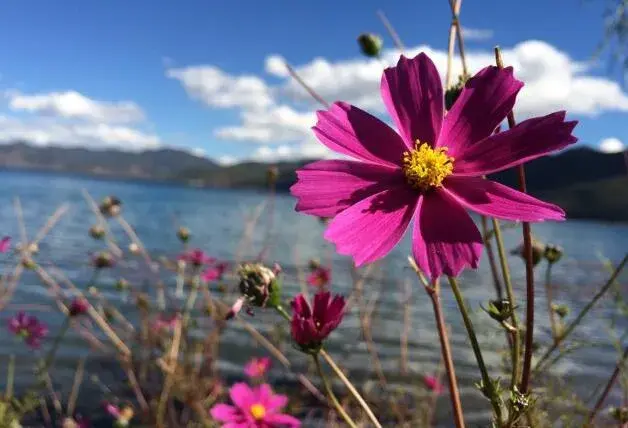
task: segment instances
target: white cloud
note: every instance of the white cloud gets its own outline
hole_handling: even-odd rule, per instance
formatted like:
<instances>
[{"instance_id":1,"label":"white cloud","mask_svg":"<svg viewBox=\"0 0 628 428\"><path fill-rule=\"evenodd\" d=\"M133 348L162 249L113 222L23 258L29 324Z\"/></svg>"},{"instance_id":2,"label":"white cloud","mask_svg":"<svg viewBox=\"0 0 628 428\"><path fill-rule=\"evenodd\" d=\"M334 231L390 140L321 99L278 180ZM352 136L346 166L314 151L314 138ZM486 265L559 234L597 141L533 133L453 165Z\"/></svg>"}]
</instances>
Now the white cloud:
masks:
<instances>
[{"instance_id":1,"label":"white cloud","mask_svg":"<svg viewBox=\"0 0 628 428\"><path fill-rule=\"evenodd\" d=\"M301 159L307 159L330 158L339 157L333 152L332 152L324 146L315 141L309 141L296 145L262 146L256 149L251 158L251 160L262 162L270 162L285 161Z\"/></svg>"},{"instance_id":2,"label":"white cloud","mask_svg":"<svg viewBox=\"0 0 628 428\"><path fill-rule=\"evenodd\" d=\"M113 102L98 101L87 97L76 91L55 92L35 94L25 94L15 91L10 91L6 94L9 100L9 108L14 111L24 111L67 119L76 119L108 123L127 123L143 120L144 114L140 107L131 101Z\"/></svg>"},{"instance_id":3,"label":"white cloud","mask_svg":"<svg viewBox=\"0 0 628 428\"><path fill-rule=\"evenodd\" d=\"M252 109L266 108L274 102L267 84L259 77L247 75L239 76L232 76L214 66L193 66L184 68L168 69L166 73L167 77L178 80L182 84L188 95L203 102L211 107L228 108L238 107Z\"/></svg>"},{"instance_id":4,"label":"white cloud","mask_svg":"<svg viewBox=\"0 0 628 428\"><path fill-rule=\"evenodd\" d=\"M482 41L491 39L493 36L493 31L489 29L483 29L466 27L462 27L462 33L465 40L473 40Z\"/></svg>"},{"instance_id":5,"label":"white cloud","mask_svg":"<svg viewBox=\"0 0 628 428\"><path fill-rule=\"evenodd\" d=\"M607 153L618 153L624 151L624 146L623 142L619 139L614 137L610 137L604 139L600 141L599 146L600 151Z\"/></svg>"},{"instance_id":6,"label":"white cloud","mask_svg":"<svg viewBox=\"0 0 628 428\"><path fill-rule=\"evenodd\" d=\"M19 140L42 146L53 145L59 146L97 148L95 149L111 148L129 151L137 151L159 147L162 143L156 135L146 133L130 127L106 124L78 123L68 123L46 118L37 118L33 120L25 120L20 118L0 116L0 142L10 142Z\"/></svg>"},{"instance_id":7,"label":"white cloud","mask_svg":"<svg viewBox=\"0 0 628 428\"><path fill-rule=\"evenodd\" d=\"M271 55L266 58L265 63L265 71L270 74L279 77L288 77L289 73L286 64L286 60L282 56L276 55Z\"/></svg>"},{"instance_id":8,"label":"white cloud","mask_svg":"<svg viewBox=\"0 0 628 428\"><path fill-rule=\"evenodd\" d=\"M197 157L202 158L206 157L207 155L206 150L200 147L195 147L190 150L190 153Z\"/></svg>"},{"instance_id":9,"label":"white cloud","mask_svg":"<svg viewBox=\"0 0 628 428\"><path fill-rule=\"evenodd\" d=\"M216 160L220 165L227 166L235 164L238 160L236 157L228 155L219 156Z\"/></svg>"}]
</instances>

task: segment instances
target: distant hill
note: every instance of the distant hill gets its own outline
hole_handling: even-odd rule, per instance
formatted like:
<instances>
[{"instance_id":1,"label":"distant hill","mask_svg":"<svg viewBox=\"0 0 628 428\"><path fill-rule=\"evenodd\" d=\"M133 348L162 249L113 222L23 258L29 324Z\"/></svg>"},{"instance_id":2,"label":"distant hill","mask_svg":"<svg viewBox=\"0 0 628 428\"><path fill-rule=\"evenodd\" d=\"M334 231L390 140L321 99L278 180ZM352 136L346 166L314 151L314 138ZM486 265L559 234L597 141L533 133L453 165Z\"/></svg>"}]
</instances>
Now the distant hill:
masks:
<instances>
[{"instance_id":1,"label":"distant hill","mask_svg":"<svg viewBox=\"0 0 628 428\"><path fill-rule=\"evenodd\" d=\"M249 162L228 166L220 166L208 159L195 156L187 152L173 149L163 149L134 153L112 150L97 151L79 148L37 147L21 142L10 144L0 145L0 167L27 168L39 170L79 173L120 178L135 178L173 181L200 187L239 188L265 188L269 163ZM529 193L562 206L571 218L587 218L620 221L628 221L628 175L626 161L623 153L607 154L586 148L574 148L553 156L544 157L526 164L526 179ZM312 160L276 163L279 174L276 186L279 191L286 191L296 180L295 170ZM512 187L518 187L517 172L510 170L489 177Z\"/></svg>"}]
</instances>

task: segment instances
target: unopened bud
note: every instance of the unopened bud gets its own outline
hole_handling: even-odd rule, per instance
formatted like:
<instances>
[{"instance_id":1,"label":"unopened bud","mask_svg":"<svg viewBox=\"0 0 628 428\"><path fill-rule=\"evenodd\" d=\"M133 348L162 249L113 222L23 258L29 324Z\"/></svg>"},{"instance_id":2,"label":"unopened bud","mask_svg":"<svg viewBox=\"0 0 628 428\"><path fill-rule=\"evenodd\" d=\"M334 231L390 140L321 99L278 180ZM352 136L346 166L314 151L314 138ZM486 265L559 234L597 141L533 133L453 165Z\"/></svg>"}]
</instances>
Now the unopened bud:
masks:
<instances>
[{"instance_id":1,"label":"unopened bud","mask_svg":"<svg viewBox=\"0 0 628 428\"><path fill-rule=\"evenodd\" d=\"M140 248L138 244L134 242L133 242L129 244L128 248L130 253L134 255L136 255L140 253L141 252Z\"/></svg>"},{"instance_id":2,"label":"unopened bud","mask_svg":"<svg viewBox=\"0 0 628 428\"><path fill-rule=\"evenodd\" d=\"M564 304L554 304L556 303L552 304L552 310L562 319L563 319L569 315L570 311L570 307Z\"/></svg>"},{"instance_id":3,"label":"unopened bud","mask_svg":"<svg viewBox=\"0 0 628 428\"><path fill-rule=\"evenodd\" d=\"M319 260L315 259L311 259L308 265L310 270L315 270L319 268L320 268L321 265Z\"/></svg>"},{"instance_id":4,"label":"unopened bud","mask_svg":"<svg viewBox=\"0 0 628 428\"><path fill-rule=\"evenodd\" d=\"M26 269L32 270L36 268L37 266L37 264L29 257L24 257L21 262L23 267Z\"/></svg>"},{"instance_id":5,"label":"unopened bud","mask_svg":"<svg viewBox=\"0 0 628 428\"><path fill-rule=\"evenodd\" d=\"M113 217L119 215L121 210L121 203L120 199L114 196L106 196L102 201L99 207L100 212L105 216L109 217Z\"/></svg>"},{"instance_id":6,"label":"unopened bud","mask_svg":"<svg viewBox=\"0 0 628 428\"><path fill-rule=\"evenodd\" d=\"M90 236L95 239L98 240L102 239L105 236L106 232L104 228L100 225L94 225L90 227L89 232Z\"/></svg>"},{"instance_id":7,"label":"unopened bud","mask_svg":"<svg viewBox=\"0 0 628 428\"><path fill-rule=\"evenodd\" d=\"M101 269L110 268L115 264L115 260L111 254L105 251L99 253L93 257L92 262L93 266L97 269Z\"/></svg>"},{"instance_id":8,"label":"unopened bud","mask_svg":"<svg viewBox=\"0 0 628 428\"><path fill-rule=\"evenodd\" d=\"M136 299L136 303L137 307L144 310L148 310L150 307L150 303L149 299L147 295L143 293L139 294Z\"/></svg>"},{"instance_id":9,"label":"unopened bud","mask_svg":"<svg viewBox=\"0 0 628 428\"><path fill-rule=\"evenodd\" d=\"M535 267L543 258L545 253L546 245L540 241L532 238L532 263ZM526 259L525 246L522 242L519 246L511 251L511 254L520 256L525 262Z\"/></svg>"},{"instance_id":10,"label":"unopened bud","mask_svg":"<svg viewBox=\"0 0 628 428\"><path fill-rule=\"evenodd\" d=\"M368 57L377 57L380 55L383 45L383 40L378 36L374 34L370 33L364 33L359 36L357 40L362 53Z\"/></svg>"},{"instance_id":11,"label":"unopened bud","mask_svg":"<svg viewBox=\"0 0 628 428\"><path fill-rule=\"evenodd\" d=\"M609 415L619 423L622 424L628 423L628 407L614 407L609 410Z\"/></svg>"},{"instance_id":12,"label":"unopened bud","mask_svg":"<svg viewBox=\"0 0 628 428\"><path fill-rule=\"evenodd\" d=\"M553 264L557 262L562 258L563 252L562 248L558 246L554 245L547 245L545 249L544 256L548 263Z\"/></svg>"},{"instance_id":13,"label":"unopened bud","mask_svg":"<svg viewBox=\"0 0 628 428\"><path fill-rule=\"evenodd\" d=\"M85 298L79 297L74 299L71 303L69 307L69 316L74 317L81 315L87 312L89 308L89 303Z\"/></svg>"},{"instance_id":14,"label":"unopened bud","mask_svg":"<svg viewBox=\"0 0 628 428\"><path fill-rule=\"evenodd\" d=\"M183 243L187 243L189 240L191 236L190 230L188 228L184 227L180 227L177 231L177 236L179 240Z\"/></svg>"},{"instance_id":15,"label":"unopened bud","mask_svg":"<svg viewBox=\"0 0 628 428\"><path fill-rule=\"evenodd\" d=\"M266 176L268 185L271 186L275 184L279 176L279 171L278 167L273 165L274 166L270 166L267 170Z\"/></svg>"},{"instance_id":16,"label":"unopened bud","mask_svg":"<svg viewBox=\"0 0 628 428\"><path fill-rule=\"evenodd\" d=\"M116 290L120 291L124 291L128 289L129 287L129 282L126 280L122 278L116 281L115 286Z\"/></svg>"},{"instance_id":17,"label":"unopened bud","mask_svg":"<svg viewBox=\"0 0 628 428\"><path fill-rule=\"evenodd\" d=\"M504 299L500 300L490 300L488 304L488 308L483 308L488 315L492 318L501 323L501 322L505 321L511 317L514 310L516 306L513 308L510 304L509 300Z\"/></svg>"}]
</instances>

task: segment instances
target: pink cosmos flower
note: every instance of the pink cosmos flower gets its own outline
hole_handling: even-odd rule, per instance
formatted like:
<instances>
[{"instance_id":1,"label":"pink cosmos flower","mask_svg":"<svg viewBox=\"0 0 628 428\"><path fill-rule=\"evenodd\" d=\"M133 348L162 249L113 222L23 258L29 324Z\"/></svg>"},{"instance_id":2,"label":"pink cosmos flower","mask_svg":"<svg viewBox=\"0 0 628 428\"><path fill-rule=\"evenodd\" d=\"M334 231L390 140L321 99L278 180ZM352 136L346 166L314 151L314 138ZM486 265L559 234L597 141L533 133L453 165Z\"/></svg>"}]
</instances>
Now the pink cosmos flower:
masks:
<instances>
[{"instance_id":1,"label":"pink cosmos flower","mask_svg":"<svg viewBox=\"0 0 628 428\"><path fill-rule=\"evenodd\" d=\"M222 280L224 273L228 267L228 263L221 262L205 270L201 275L201 280L205 282L218 281Z\"/></svg>"},{"instance_id":2,"label":"pink cosmos flower","mask_svg":"<svg viewBox=\"0 0 628 428\"><path fill-rule=\"evenodd\" d=\"M331 271L329 268L321 267L316 267L310 274L307 279L307 283L312 286L322 288L329 284L331 280Z\"/></svg>"},{"instance_id":3,"label":"pink cosmos flower","mask_svg":"<svg viewBox=\"0 0 628 428\"><path fill-rule=\"evenodd\" d=\"M18 314L10 319L8 325L9 330L17 336L21 337L27 345L34 349L40 348L41 340L48 334L48 328L35 317L27 315L23 312L19 312Z\"/></svg>"},{"instance_id":4,"label":"pink cosmos flower","mask_svg":"<svg viewBox=\"0 0 628 428\"><path fill-rule=\"evenodd\" d=\"M1 239L0 240L0 253L5 253L9 251L11 243L11 237L7 236L6 236Z\"/></svg>"},{"instance_id":5,"label":"pink cosmos flower","mask_svg":"<svg viewBox=\"0 0 628 428\"><path fill-rule=\"evenodd\" d=\"M260 358L252 358L246 365L244 369L244 373L251 378L260 378L264 376L269 369L271 365L271 359L268 357L264 357Z\"/></svg>"},{"instance_id":6,"label":"pink cosmos flower","mask_svg":"<svg viewBox=\"0 0 628 428\"><path fill-rule=\"evenodd\" d=\"M523 121L513 128L495 135L490 135L513 108L517 94L524 84L514 78L512 68L486 67L469 80L451 110L445 116L442 82L433 62L423 52L411 60L402 56L397 65L384 71L381 83L382 97L399 133L377 118L347 103L337 102L327 111L318 111L318 121L313 130L319 140L329 148L356 160L322 160L307 165L298 171L298 181L290 190L298 198L297 211L321 217L334 217L325 233L325 238L336 244L338 253L352 256L357 266L385 257L401 239L414 216L415 220L412 230L413 255L419 268L433 279L445 274L456 277L466 265L477 268L482 250L482 237L466 209L488 216L530 222L564 219L564 212L558 207L489 180L482 176L511 168L565 147L578 141L571 133L577 122L565 122L565 111Z\"/></svg>"},{"instance_id":7,"label":"pink cosmos flower","mask_svg":"<svg viewBox=\"0 0 628 428\"><path fill-rule=\"evenodd\" d=\"M235 383L230 390L230 398L234 405L218 404L212 407L210 414L214 419L223 423L222 428L264 428L301 427L300 421L293 416L281 413L281 409L286 406L288 399L285 395L275 394L267 383L253 388L244 383Z\"/></svg>"},{"instance_id":8,"label":"pink cosmos flower","mask_svg":"<svg viewBox=\"0 0 628 428\"><path fill-rule=\"evenodd\" d=\"M196 267L198 267L215 262L215 259L206 255L206 253L199 249L193 249L185 252L181 254L177 259L185 262L189 263Z\"/></svg>"},{"instance_id":9,"label":"pink cosmos flower","mask_svg":"<svg viewBox=\"0 0 628 428\"><path fill-rule=\"evenodd\" d=\"M431 391L439 395L444 391L444 387L435 376L425 375L423 378L424 383L426 388Z\"/></svg>"},{"instance_id":10,"label":"pink cosmos flower","mask_svg":"<svg viewBox=\"0 0 628 428\"><path fill-rule=\"evenodd\" d=\"M78 316L83 314L87 312L89 308L89 304L87 300L81 297L76 297L71 303L69 307L69 315L75 317L73 316Z\"/></svg>"},{"instance_id":11,"label":"pink cosmos flower","mask_svg":"<svg viewBox=\"0 0 628 428\"><path fill-rule=\"evenodd\" d=\"M313 309L309 304L303 295L299 294L292 303L293 315L291 322L291 333L294 340L298 344L304 349L314 349L320 346L322 342L333 330L337 328L343 318L346 305L344 297L337 295L332 298L331 292L319 292L314 297Z\"/></svg>"}]
</instances>

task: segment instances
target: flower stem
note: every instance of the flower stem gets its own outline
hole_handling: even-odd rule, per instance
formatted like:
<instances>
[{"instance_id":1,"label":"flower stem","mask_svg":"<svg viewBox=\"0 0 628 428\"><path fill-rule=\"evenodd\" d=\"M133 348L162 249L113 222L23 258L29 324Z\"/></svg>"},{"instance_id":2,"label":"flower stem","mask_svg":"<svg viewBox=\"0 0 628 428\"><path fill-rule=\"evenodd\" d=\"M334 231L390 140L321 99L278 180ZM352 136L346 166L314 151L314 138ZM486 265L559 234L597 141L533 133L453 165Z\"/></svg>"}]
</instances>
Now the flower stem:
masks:
<instances>
[{"instance_id":1,"label":"flower stem","mask_svg":"<svg viewBox=\"0 0 628 428\"><path fill-rule=\"evenodd\" d=\"M545 287L547 307L553 341L555 342L558 338L558 333L555 315L552 307L553 303L552 291L551 280L551 272L553 264L548 262L545 274Z\"/></svg>"},{"instance_id":2,"label":"flower stem","mask_svg":"<svg viewBox=\"0 0 628 428\"><path fill-rule=\"evenodd\" d=\"M350 380L346 377L342 371L336 364L329 354L322 348L319 352L323 357L336 374L342 381L348 389L364 410L371 421L375 427L380 428L382 427L374 414L368 405L353 385Z\"/></svg>"},{"instance_id":3,"label":"flower stem","mask_svg":"<svg viewBox=\"0 0 628 428\"><path fill-rule=\"evenodd\" d=\"M59 332L56 336L52 346L47 354L41 367L39 367L36 373L37 378L41 378L52 366L54 362L54 358L58 349L62 339L70 327L70 323L71 317L67 316L64 321Z\"/></svg>"},{"instance_id":4,"label":"flower stem","mask_svg":"<svg viewBox=\"0 0 628 428\"><path fill-rule=\"evenodd\" d=\"M454 417L454 421L457 428L461 428L465 427L459 391L447 332L440 299L440 287L438 281L432 286L424 286L427 292L432 301L435 319L439 336L442 356L447 374L450 394Z\"/></svg>"},{"instance_id":5,"label":"flower stem","mask_svg":"<svg viewBox=\"0 0 628 428\"><path fill-rule=\"evenodd\" d=\"M321 366L320 361L318 355L313 355L313 359L315 363L318 373L323 383L327 394L330 400L333 404L335 408L338 413L348 425L353 428L357 428L356 424L346 412L343 407L340 403L335 395L325 374Z\"/></svg>"},{"instance_id":6,"label":"flower stem","mask_svg":"<svg viewBox=\"0 0 628 428\"><path fill-rule=\"evenodd\" d=\"M449 281L465 325L481 374L482 380L482 391L491 402L497 422L497 426L502 426L502 412L500 398L497 392L494 388L492 380L489 376L475 332L474 328L472 323L460 289L457 280L453 277L448 276Z\"/></svg>"},{"instance_id":7,"label":"flower stem","mask_svg":"<svg viewBox=\"0 0 628 428\"><path fill-rule=\"evenodd\" d=\"M292 320L290 316L282 305L276 305L274 308L282 317L288 321Z\"/></svg>"},{"instance_id":8,"label":"flower stem","mask_svg":"<svg viewBox=\"0 0 628 428\"><path fill-rule=\"evenodd\" d=\"M628 357L628 347L626 347L622 356L620 360L618 361L614 371L609 380L602 394L591 411L587 419L585 426L591 426L596 415L599 411L604 403L612 388L618 377L621 372L625 362Z\"/></svg>"},{"instance_id":9,"label":"flower stem","mask_svg":"<svg viewBox=\"0 0 628 428\"><path fill-rule=\"evenodd\" d=\"M7 370L6 396L7 399L11 399L13 395L14 380L15 374L15 356L11 355L9 360L9 364Z\"/></svg>"},{"instance_id":10,"label":"flower stem","mask_svg":"<svg viewBox=\"0 0 628 428\"><path fill-rule=\"evenodd\" d=\"M520 338L520 332L518 318L516 314L514 293L512 283L508 266L507 259L499 222L493 218L492 221L499 254L500 262L510 308L512 309L511 320L513 329L512 334L513 349L512 350L512 364L511 389L518 383L519 377Z\"/></svg>"},{"instance_id":11,"label":"flower stem","mask_svg":"<svg viewBox=\"0 0 628 428\"><path fill-rule=\"evenodd\" d=\"M487 257L489 261L489 265L490 267L497 298L499 300L503 300L503 292L495 258L495 256L492 245L488 230L487 218L485 216L481 216L481 222L484 245L487 253Z\"/></svg>"}]
</instances>

